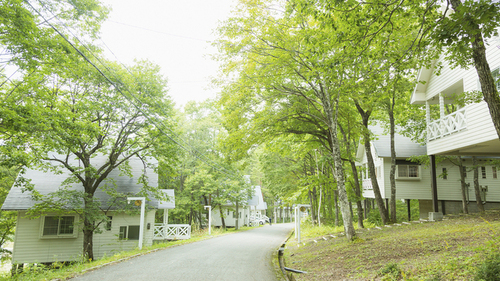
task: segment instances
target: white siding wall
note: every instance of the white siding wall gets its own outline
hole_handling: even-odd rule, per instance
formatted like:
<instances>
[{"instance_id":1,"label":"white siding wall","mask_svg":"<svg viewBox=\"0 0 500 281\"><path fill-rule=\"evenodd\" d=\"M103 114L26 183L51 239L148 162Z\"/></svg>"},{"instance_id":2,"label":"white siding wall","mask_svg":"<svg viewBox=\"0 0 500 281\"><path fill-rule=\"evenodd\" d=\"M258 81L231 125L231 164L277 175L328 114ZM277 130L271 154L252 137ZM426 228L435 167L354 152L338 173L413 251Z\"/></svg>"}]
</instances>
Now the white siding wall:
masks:
<instances>
[{"instance_id":1,"label":"white siding wall","mask_svg":"<svg viewBox=\"0 0 500 281\"><path fill-rule=\"evenodd\" d=\"M437 178L438 191L438 200L455 200L460 201L462 200L461 193L460 177L458 167L448 162L446 163L440 163L437 173L441 174L443 166L447 168L448 174L447 179ZM488 202L500 202L500 178L500 172L497 171L498 174L496 179L493 178L492 166L485 166L486 170L486 179L482 179L481 170L479 168L479 185L488 185L488 191L486 194L486 198ZM473 170L467 173L466 183L470 183L469 194L469 201L475 201L475 196L473 182ZM469 170L472 165L472 161L466 161L465 164ZM481 161L478 165L482 165Z\"/></svg>"},{"instance_id":2,"label":"white siding wall","mask_svg":"<svg viewBox=\"0 0 500 281\"><path fill-rule=\"evenodd\" d=\"M442 65L442 68L439 76L436 75L436 70L432 73L427 84L426 95L426 100L429 100L436 96L440 93L455 83L459 81L464 77L469 76L475 74L470 70L466 70L459 68L451 69L451 68L448 62L444 60L443 54L439 59ZM469 81L469 79L464 79L464 88L466 88L466 82L465 80Z\"/></svg>"},{"instance_id":3,"label":"white siding wall","mask_svg":"<svg viewBox=\"0 0 500 281\"><path fill-rule=\"evenodd\" d=\"M432 200L430 169L423 164L421 167L421 180L396 180L396 199L415 199ZM448 175L446 180L441 177L437 177L438 195L438 200L447 200L462 201L460 178L458 167L446 161L437 164L437 176L441 175L445 167ZM479 185L488 186L488 191L486 194L486 200L489 202L500 202L500 168L497 172L497 179L493 178L492 166L485 166L486 172L486 179L482 179L481 169L479 169ZM389 178L390 166L390 160L388 157L385 161L385 171L384 176L386 180L385 190L386 198L390 198L390 182ZM466 183L470 183L469 194L469 200L475 202L475 194L473 184L473 171L467 173ZM471 161L466 161L465 164L469 169L472 165Z\"/></svg>"},{"instance_id":4,"label":"white siding wall","mask_svg":"<svg viewBox=\"0 0 500 281\"><path fill-rule=\"evenodd\" d=\"M439 59L443 66L439 76L437 76L435 70L427 83L426 98L428 100L437 95L458 81L463 79L464 85L464 91L480 90L476 69L472 65L469 69L457 68L452 69L449 64L442 55ZM500 49L497 48L498 42L487 47L487 59L492 71L500 66Z\"/></svg>"},{"instance_id":5,"label":"white siding wall","mask_svg":"<svg viewBox=\"0 0 500 281\"><path fill-rule=\"evenodd\" d=\"M475 145L480 143L498 139L498 136L492 122L491 117L486 102L483 101L477 104L473 104L466 107L466 111L467 129L439 139L433 140L427 143L427 153L431 155L449 152Z\"/></svg>"},{"instance_id":6,"label":"white siding wall","mask_svg":"<svg viewBox=\"0 0 500 281\"><path fill-rule=\"evenodd\" d=\"M81 259L83 251L83 231L77 230L78 238L62 238L40 239L41 218L35 219L31 219L25 218L25 211L19 211L18 216L15 236L12 263L36 263L62 261L72 261ZM103 232L101 234L95 233L93 238L94 248L94 258L100 258L105 254L109 256L114 253L133 249L138 246L138 240L118 240L119 226L139 225L140 220L140 216L130 216L119 213L113 213L112 228L110 231L106 231L102 225ZM153 229L154 221L154 210L146 213L143 246L147 246L152 244ZM151 223L151 229L147 230L147 223Z\"/></svg>"},{"instance_id":7,"label":"white siding wall","mask_svg":"<svg viewBox=\"0 0 500 281\"><path fill-rule=\"evenodd\" d=\"M432 199L431 188L430 170L423 165L421 165L421 176L420 180L404 180L396 179L396 199ZM391 166L391 158L384 158L384 172L385 184L384 186L386 197L383 198L390 198L391 194L390 172Z\"/></svg>"},{"instance_id":8,"label":"white siding wall","mask_svg":"<svg viewBox=\"0 0 500 281\"><path fill-rule=\"evenodd\" d=\"M82 257L83 243L83 233L79 230L77 238L64 238L40 239L41 218L33 219L29 219L25 217L26 213L25 211L19 211L17 221L12 261L14 263L38 263L60 261L68 261L77 260Z\"/></svg>"},{"instance_id":9,"label":"white siding wall","mask_svg":"<svg viewBox=\"0 0 500 281\"><path fill-rule=\"evenodd\" d=\"M93 242L94 244L94 252L95 258L100 258L106 255L108 256L118 252L131 250L138 247L138 240L119 240L118 238L120 226L140 225L140 219L139 215L135 216L131 216L121 213L111 213L112 219L112 227L110 231L105 230L102 224L101 229L102 233L94 234ZM152 245L153 229L155 216L154 218L155 210L146 213L145 219L143 247ZM150 223L150 230L147 229L147 224Z\"/></svg>"},{"instance_id":10,"label":"white siding wall","mask_svg":"<svg viewBox=\"0 0 500 281\"><path fill-rule=\"evenodd\" d=\"M225 224L227 227L235 227L236 223L236 219L232 217L235 211L235 207L223 207L222 211L223 211L224 216ZM248 219L248 211L247 207L243 207L239 206L239 212L241 215L239 219L239 226L241 226L247 223ZM220 217L220 212L218 207L212 211L212 226L222 226L222 221ZM229 210L229 215L228 213Z\"/></svg>"},{"instance_id":11,"label":"white siding wall","mask_svg":"<svg viewBox=\"0 0 500 281\"><path fill-rule=\"evenodd\" d=\"M467 129L458 133L453 134L440 139L431 141L427 145L429 155L444 153L490 140L498 139L498 137L492 123L487 105L484 101L480 103L468 106L466 114L467 122ZM426 97L428 101L458 81L463 79L464 91L481 90L477 73L473 66L466 70L461 68L451 69L448 63L444 59L443 55L439 60L443 65L440 76L437 76L435 70L432 74L427 84ZM497 47L498 43L487 47L487 59L492 71L500 66L500 49Z\"/></svg>"}]
</instances>

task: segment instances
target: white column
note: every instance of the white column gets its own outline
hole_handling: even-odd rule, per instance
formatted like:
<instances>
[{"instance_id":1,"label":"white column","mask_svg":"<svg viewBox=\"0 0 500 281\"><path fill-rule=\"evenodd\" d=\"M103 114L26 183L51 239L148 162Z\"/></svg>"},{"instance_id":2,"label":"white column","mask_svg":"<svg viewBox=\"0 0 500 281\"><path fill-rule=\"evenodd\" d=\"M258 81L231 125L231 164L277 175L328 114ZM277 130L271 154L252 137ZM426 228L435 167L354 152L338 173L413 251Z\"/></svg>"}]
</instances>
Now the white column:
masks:
<instances>
[{"instance_id":1,"label":"white column","mask_svg":"<svg viewBox=\"0 0 500 281\"><path fill-rule=\"evenodd\" d=\"M427 100L426 102L426 122L427 126L430 124L431 120L430 106Z\"/></svg>"},{"instance_id":2,"label":"white column","mask_svg":"<svg viewBox=\"0 0 500 281\"><path fill-rule=\"evenodd\" d=\"M442 94L440 92L439 94L439 98L440 114L440 119L443 119L445 115L444 102L444 98Z\"/></svg>"},{"instance_id":3,"label":"white column","mask_svg":"<svg viewBox=\"0 0 500 281\"><path fill-rule=\"evenodd\" d=\"M166 228L168 224L168 209L164 209L163 220L164 227Z\"/></svg>"},{"instance_id":4,"label":"white column","mask_svg":"<svg viewBox=\"0 0 500 281\"><path fill-rule=\"evenodd\" d=\"M140 220L139 239L139 243L138 245L139 249L142 249L144 233L144 226L145 206L146 200L145 202L145 197L129 197L127 198L128 202L133 201L140 201L141 203L141 211Z\"/></svg>"},{"instance_id":5,"label":"white column","mask_svg":"<svg viewBox=\"0 0 500 281\"><path fill-rule=\"evenodd\" d=\"M204 206L205 209L208 209L209 217L208 223L209 235L211 235L211 206Z\"/></svg>"}]
</instances>

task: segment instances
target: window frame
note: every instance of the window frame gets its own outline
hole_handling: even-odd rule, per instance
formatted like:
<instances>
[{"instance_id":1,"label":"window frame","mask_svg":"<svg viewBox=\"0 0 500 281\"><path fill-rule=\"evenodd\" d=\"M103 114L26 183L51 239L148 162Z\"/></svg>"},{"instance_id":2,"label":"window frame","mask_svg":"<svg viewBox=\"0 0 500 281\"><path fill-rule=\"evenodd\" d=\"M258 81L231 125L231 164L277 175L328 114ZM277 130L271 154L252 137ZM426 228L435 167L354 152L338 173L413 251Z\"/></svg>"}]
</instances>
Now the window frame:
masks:
<instances>
[{"instance_id":1,"label":"window frame","mask_svg":"<svg viewBox=\"0 0 500 281\"><path fill-rule=\"evenodd\" d=\"M118 238L119 240L132 241L138 241L140 236L140 225L127 225L125 226L120 226L119 229ZM130 227L137 227L137 234L138 232L137 238L129 238L130 236Z\"/></svg>"},{"instance_id":2,"label":"window frame","mask_svg":"<svg viewBox=\"0 0 500 281\"><path fill-rule=\"evenodd\" d=\"M78 236L78 230L79 216L77 215L46 215L41 217L40 222L39 238L42 239L49 239L70 238L77 238ZM44 234L45 230L45 225L46 219L47 217L51 218L53 217L57 218L72 217L73 219L73 229L72 233L62 234L60 233L61 229L61 219L58 219L57 234Z\"/></svg>"},{"instance_id":3,"label":"window frame","mask_svg":"<svg viewBox=\"0 0 500 281\"><path fill-rule=\"evenodd\" d=\"M415 164L397 164L396 167L395 175L395 179L400 180L421 180L421 165ZM414 177L409 176L410 174L409 168L411 166L413 166L417 167L417 175L418 176ZM405 177L404 176L400 176L399 173L400 167L407 167L408 171L408 176Z\"/></svg>"}]
</instances>

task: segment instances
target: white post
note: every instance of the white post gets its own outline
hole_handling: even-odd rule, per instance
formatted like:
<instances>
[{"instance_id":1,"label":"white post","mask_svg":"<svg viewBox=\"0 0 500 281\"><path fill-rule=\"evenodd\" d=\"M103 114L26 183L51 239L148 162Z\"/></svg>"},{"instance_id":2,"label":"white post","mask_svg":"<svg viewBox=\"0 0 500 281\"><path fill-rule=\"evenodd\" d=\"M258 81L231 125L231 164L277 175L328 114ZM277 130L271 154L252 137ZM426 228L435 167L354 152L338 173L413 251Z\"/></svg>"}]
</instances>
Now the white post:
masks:
<instances>
[{"instance_id":1,"label":"white post","mask_svg":"<svg viewBox=\"0 0 500 281\"><path fill-rule=\"evenodd\" d=\"M443 119L445 115L444 101L444 97L443 97L442 93L439 93L439 98L440 114L440 119Z\"/></svg>"},{"instance_id":2,"label":"white post","mask_svg":"<svg viewBox=\"0 0 500 281\"><path fill-rule=\"evenodd\" d=\"M208 227L209 229L209 235L211 235L211 206L204 206L205 209L208 209L209 215Z\"/></svg>"},{"instance_id":3,"label":"white post","mask_svg":"<svg viewBox=\"0 0 500 281\"><path fill-rule=\"evenodd\" d=\"M305 207L306 208L310 207L310 205L302 204L298 204L296 208L296 212L298 215L296 224L297 226L296 231L297 229L297 237L298 243L297 241L298 245L301 241L300 224L300 220L302 212L302 211L299 209L304 208L305 211Z\"/></svg>"},{"instance_id":4,"label":"white post","mask_svg":"<svg viewBox=\"0 0 500 281\"><path fill-rule=\"evenodd\" d=\"M164 227L167 227L168 223L168 209L164 209L163 221Z\"/></svg>"},{"instance_id":5,"label":"white post","mask_svg":"<svg viewBox=\"0 0 500 281\"><path fill-rule=\"evenodd\" d=\"M298 220L297 225L297 242L299 245L301 241L300 224L301 212L299 207L297 207Z\"/></svg>"},{"instance_id":6,"label":"white post","mask_svg":"<svg viewBox=\"0 0 500 281\"><path fill-rule=\"evenodd\" d=\"M145 206L145 197L128 197L127 199L130 204L130 201L140 201L141 207L140 223L139 236L139 243L138 245L139 249L142 249L144 233L144 226Z\"/></svg>"},{"instance_id":7,"label":"white post","mask_svg":"<svg viewBox=\"0 0 500 281\"><path fill-rule=\"evenodd\" d=\"M298 211L296 206L294 209L295 226L295 238L297 238L297 229L298 231L297 226L298 217L297 219L297 213Z\"/></svg>"}]
</instances>

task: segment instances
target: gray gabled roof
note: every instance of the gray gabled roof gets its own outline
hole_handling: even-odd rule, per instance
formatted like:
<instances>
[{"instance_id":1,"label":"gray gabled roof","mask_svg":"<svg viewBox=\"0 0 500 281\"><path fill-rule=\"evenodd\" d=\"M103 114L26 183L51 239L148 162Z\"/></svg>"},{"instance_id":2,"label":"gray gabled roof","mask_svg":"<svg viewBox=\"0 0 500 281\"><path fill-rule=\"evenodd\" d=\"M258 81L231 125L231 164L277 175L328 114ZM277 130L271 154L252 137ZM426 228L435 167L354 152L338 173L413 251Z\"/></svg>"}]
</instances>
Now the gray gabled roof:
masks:
<instances>
[{"instance_id":1,"label":"gray gabled roof","mask_svg":"<svg viewBox=\"0 0 500 281\"><path fill-rule=\"evenodd\" d=\"M396 157L401 158L407 158L412 156L421 155L426 155L427 153L425 145L421 145L415 142L409 138L397 133L395 135L395 143ZM375 135L373 138L372 143L379 157L391 157L390 139L390 135L384 132L383 128L379 126L369 126L370 131Z\"/></svg>"},{"instance_id":2,"label":"gray gabled roof","mask_svg":"<svg viewBox=\"0 0 500 281\"><path fill-rule=\"evenodd\" d=\"M102 188L106 185L113 186L113 180L116 185L118 192L130 196L134 196L140 192L142 184L138 183L138 179L144 172L147 177L149 186L158 187L158 175L153 169L145 167L142 161L137 157L133 157L129 160L130 170L133 177L122 174L119 169L115 169L108 175L107 180L103 181L96 192L95 197L101 202L101 206L106 208L110 197ZM48 171L42 171L28 168L23 177L30 180L36 190L43 195L47 195L60 189L63 182L69 177L70 173L66 171L62 173L58 174ZM1 210L27 210L36 203L32 200L32 192L24 190L23 186L18 186L14 185L7 196ZM160 202L154 198L147 202L152 208L175 208L175 202L173 190L169 191L165 191L169 197L169 202ZM106 157L102 156L92 158L91 162L94 167L99 167L106 162ZM72 183L66 186L69 190L83 191L83 186L78 183ZM156 159L150 159L151 163L156 164ZM74 165L79 165L76 159Z\"/></svg>"},{"instance_id":3,"label":"gray gabled roof","mask_svg":"<svg viewBox=\"0 0 500 281\"><path fill-rule=\"evenodd\" d=\"M267 204L268 203L264 202L262 193L261 188L260 186L254 186L254 193L252 197L248 201L248 205L251 206L256 206L254 207L258 210L263 210L267 209Z\"/></svg>"}]
</instances>

